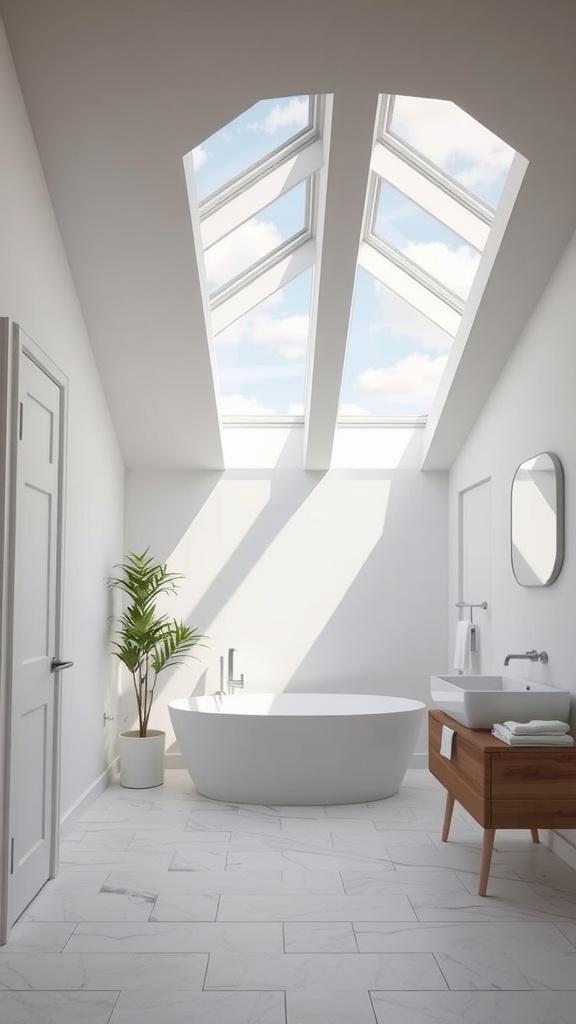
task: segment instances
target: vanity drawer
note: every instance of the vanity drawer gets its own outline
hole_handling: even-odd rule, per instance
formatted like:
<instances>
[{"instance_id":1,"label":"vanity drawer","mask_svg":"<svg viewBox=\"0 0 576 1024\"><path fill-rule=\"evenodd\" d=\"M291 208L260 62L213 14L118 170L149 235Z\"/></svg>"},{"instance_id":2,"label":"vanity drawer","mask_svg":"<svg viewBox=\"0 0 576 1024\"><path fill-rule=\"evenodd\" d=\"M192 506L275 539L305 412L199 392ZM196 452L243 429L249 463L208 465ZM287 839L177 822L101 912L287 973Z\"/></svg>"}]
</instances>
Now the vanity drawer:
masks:
<instances>
[{"instance_id":1,"label":"vanity drawer","mask_svg":"<svg viewBox=\"0 0 576 1024\"><path fill-rule=\"evenodd\" d=\"M576 795L576 756L573 748L557 749L535 748L514 748L492 753L493 798L512 797L524 794L546 798L560 798L573 799Z\"/></svg>"},{"instance_id":2,"label":"vanity drawer","mask_svg":"<svg viewBox=\"0 0 576 1024\"><path fill-rule=\"evenodd\" d=\"M576 827L576 753L573 748L561 749L533 748L522 750L512 748L492 754L492 792L494 827L519 827L528 827L537 820L539 827Z\"/></svg>"}]
</instances>

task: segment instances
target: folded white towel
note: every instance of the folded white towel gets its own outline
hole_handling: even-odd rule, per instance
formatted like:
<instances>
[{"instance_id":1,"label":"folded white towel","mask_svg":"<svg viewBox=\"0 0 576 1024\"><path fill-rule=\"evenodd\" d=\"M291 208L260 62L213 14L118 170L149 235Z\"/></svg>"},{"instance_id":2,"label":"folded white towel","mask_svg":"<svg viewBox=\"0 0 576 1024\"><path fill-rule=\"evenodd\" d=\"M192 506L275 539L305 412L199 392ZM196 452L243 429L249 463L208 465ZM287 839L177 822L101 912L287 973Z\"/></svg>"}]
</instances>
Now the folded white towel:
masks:
<instances>
[{"instance_id":1,"label":"folded white towel","mask_svg":"<svg viewBox=\"0 0 576 1024\"><path fill-rule=\"evenodd\" d=\"M531 720L527 722L519 722L508 720L503 723L506 728L514 735L557 734L564 734L569 732L570 728L569 724L558 720Z\"/></svg>"},{"instance_id":2,"label":"folded white towel","mask_svg":"<svg viewBox=\"0 0 576 1024\"><path fill-rule=\"evenodd\" d=\"M515 735L502 724L495 724L492 729L492 735L509 745L518 746L551 746L572 747L574 744L574 738L566 733L522 735Z\"/></svg>"},{"instance_id":3,"label":"folded white towel","mask_svg":"<svg viewBox=\"0 0 576 1024\"><path fill-rule=\"evenodd\" d=\"M470 667L471 659L471 646L472 628L469 620L461 620L457 623L456 630L456 637L454 659L454 668L461 672L467 671Z\"/></svg>"}]
</instances>

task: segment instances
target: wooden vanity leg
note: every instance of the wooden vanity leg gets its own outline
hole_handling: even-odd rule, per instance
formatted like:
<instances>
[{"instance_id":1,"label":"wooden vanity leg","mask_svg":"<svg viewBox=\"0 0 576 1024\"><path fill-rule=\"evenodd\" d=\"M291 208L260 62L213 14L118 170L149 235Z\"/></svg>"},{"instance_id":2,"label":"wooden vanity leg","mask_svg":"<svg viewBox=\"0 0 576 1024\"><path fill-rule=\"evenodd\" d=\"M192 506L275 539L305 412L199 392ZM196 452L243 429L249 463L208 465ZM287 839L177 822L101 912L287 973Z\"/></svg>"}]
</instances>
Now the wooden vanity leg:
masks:
<instances>
[{"instance_id":1,"label":"wooden vanity leg","mask_svg":"<svg viewBox=\"0 0 576 1024\"><path fill-rule=\"evenodd\" d=\"M447 792L444 818L441 837L442 842L446 842L448 838L452 817L454 807L455 799L450 792Z\"/></svg>"},{"instance_id":2,"label":"wooden vanity leg","mask_svg":"<svg viewBox=\"0 0 576 1024\"><path fill-rule=\"evenodd\" d=\"M478 894L481 896L486 896L487 887L490 869L491 859L495 835L495 829L484 829L481 861L479 879L479 885Z\"/></svg>"},{"instance_id":3,"label":"wooden vanity leg","mask_svg":"<svg viewBox=\"0 0 576 1024\"><path fill-rule=\"evenodd\" d=\"M533 828L531 829L530 829L532 840L535 844L540 842L539 837L538 830L537 828Z\"/></svg>"}]
</instances>

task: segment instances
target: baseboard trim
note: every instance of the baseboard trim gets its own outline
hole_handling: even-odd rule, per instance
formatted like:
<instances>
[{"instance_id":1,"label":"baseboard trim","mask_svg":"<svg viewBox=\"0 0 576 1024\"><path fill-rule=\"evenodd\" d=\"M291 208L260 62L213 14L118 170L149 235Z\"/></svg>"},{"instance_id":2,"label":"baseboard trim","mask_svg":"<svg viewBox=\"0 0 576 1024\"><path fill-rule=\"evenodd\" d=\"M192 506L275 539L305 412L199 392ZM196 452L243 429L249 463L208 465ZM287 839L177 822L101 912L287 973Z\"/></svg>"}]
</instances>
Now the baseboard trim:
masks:
<instances>
[{"instance_id":1,"label":"baseboard trim","mask_svg":"<svg viewBox=\"0 0 576 1024\"><path fill-rule=\"evenodd\" d=\"M555 832L551 830L547 830L544 839L545 843L550 849L554 853L574 870L576 870L576 847L566 839Z\"/></svg>"},{"instance_id":2,"label":"baseboard trim","mask_svg":"<svg viewBox=\"0 0 576 1024\"><path fill-rule=\"evenodd\" d=\"M428 755L424 753L416 753L412 755L409 766L412 769L428 769Z\"/></svg>"},{"instance_id":3,"label":"baseboard trim","mask_svg":"<svg viewBox=\"0 0 576 1024\"><path fill-rule=\"evenodd\" d=\"M183 757L181 753L166 753L164 763L166 769L185 769L185 765Z\"/></svg>"},{"instance_id":4,"label":"baseboard trim","mask_svg":"<svg viewBox=\"0 0 576 1024\"><path fill-rule=\"evenodd\" d=\"M104 772L94 781L76 802L66 813L61 819L60 824L60 834L61 838L74 827L76 823L83 815L88 808L101 793L103 793L119 770L119 759L117 756Z\"/></svg>"}]
</instances>

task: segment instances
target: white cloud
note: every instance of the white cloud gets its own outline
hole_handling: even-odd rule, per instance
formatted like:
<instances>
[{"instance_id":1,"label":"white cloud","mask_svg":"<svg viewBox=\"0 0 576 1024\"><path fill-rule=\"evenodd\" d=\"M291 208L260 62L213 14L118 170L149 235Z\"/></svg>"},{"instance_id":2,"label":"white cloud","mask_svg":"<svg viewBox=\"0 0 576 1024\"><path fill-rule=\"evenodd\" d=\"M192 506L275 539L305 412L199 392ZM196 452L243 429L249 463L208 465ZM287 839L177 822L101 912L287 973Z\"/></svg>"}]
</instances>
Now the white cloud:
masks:
<instances>
[{"instance_id":1,"label":"white cloud","mask_svg":"<svg viewBox=\"0 0 576 1024\"><path fill-rule=\"evenodd\" d=\"M217 344L236 344L249 338L251 333L252 325L254 320L269 309L273 309L283 302L283 290L279 289L260 303L256 308L248 312L225 328L214 337Z\"/></svg>"},{"instance_id":2,"label":"white cloud","mask_svg":"<svg viewBox=\"0 0 576 1024\"><path fill-rule=\"evenodd\" d=\"M378 299L379 313L378 319L373 321L368 328L369 333L374 335L386 332L390 334L392 338L404 340L409 339L417 342L425 348L441 351L446 351L451 347L453 340L451 336L410 305L406 301L376 280L374 282L375 293Z\"/></svg>"},{"instance_id":3,"label":"white cloud","mask_svg":"<svg viewBox=\"0 0 576 1024\"><path fill-rule=\"evenodd\" d=\"M438 280L462 298L467 297L480 260L480 254L469 246L463 245L453 248L441 242L409 242L402 248L402 252Z\"/></svg>"},{"instance_id":4,"label":"white cloud","mask_svg":"<svg viewBox=\"0 0 576 1024\"><path fill-rule=\"evenodd\" d=\"M284 358L291 361L303 359L306 352L309 328L309 315L272 315L268 312L264 303L257 308L230 325L216 337L217 344L237 344L245 341L255 345L259 345L279 354ZM268 308L273 307L276 303L269 302Z\"/></svg>"},{"instance_id":5,"label":"white cloud","mask_svg":"<svg viewBox=\"0 0 576 1024\"><path fill-rule=\"evenodd\" d=\"M208 158L207 151L201 146L194 148L192 153L193 161L193 165L195 172L201 169L205 164Z\"/></svg>"},{"instance_id":6,"label":"white cloud","mask_svg":"<svg viewBox=\"0 0 576 1024\"><path fill-rule=\"evenodd\" d=\"M386 398L400 405L408 399L431 398L436 392L440 378L444 370L447 357L443 355L432 358L415 353L389 367L369 369L360 374L355 383L355 389L361 393L373 396Z\"/></svg>"},{"instance_id":7,"label":"white cloud","mask_svg":"<svg viewBox=\"0 0 576 1024\"><path fill-rule=\"evenodd\" d=\"M261 122L249 122L247 128L251 131L273 134L282 128L291 127L297 130L305 127L308 122L309 101L307 97L303 98L293 97L286 102L276 104Z\"/></svg>"},{"instance_id":8,"label":"white cloud","mask_svg":"<svg viewBox=\"0 0 576 1024\"><path fill-rule=\"evenodd\" d=\"M219 403L221 415L255 416L262 415L277 415L277 411L273 408L262 404L255 399L239 394L221 396Z\"/></svg>"},{"instance_id":9,"label":"white cloud","mask_svg":"<svg viewBox=\"0 0 576 1024\"><path fill-rule=\"evenodd\" d=\"M301 347L287 345L289 346L283 346L278 349L279 353L286 359L292 361L300 360L304 353Z\"/></svg>"},{"instance_id":10,"label":"white cloud","mask_svg":"<svg viewBox=\"0 0 576 1024\"><path fill-rule=\"evenodd\" d=\"M204 255L206 271L209 282L214 286L220 286L231 279L277 247L282 241L282 236L275 224L267 221L252 218L207 249Z\"/></svg>"},{"instance_id":11,"label":"white cloud","mask_svg":"<svg viewBox=\"0 0 576 1024\"><path fill-rule=\"evenodd\" d=\"M222 385L236 386L240 383L260 383L264 381L280 380L304 377L305 368L304 363L298 364L292 363L290 364L272 365L268 364L264 365L253 364L249 366L228 367L220 369L219 376Z\"/></svg>"},{"instance_id":12,"label":"white cloud","mask_svg":"<svg viewBox=\"0 0 576 1024\"><path fill-rule=\"evenodd\" d=\"M239 343L244 340L246 336L245 321L245 316L231 323L231 324L215 336L215 342L217 346L224 345L234 345Z\"/></svg>"},{"instance_id":13,"label":"white cloud","mask_svg":"<svg viewBox=\"0 0 576 1024\"><path fill-rule=\"evenodd\" d=\"M290 403L288 409L287 415L292 416L304 416L304 403Z\"/></svg>"},{"instance_id":14,"label":"white cloud","mask_svg":"<svg viewBox=\"0 0 576 1024\"><path fill-rule=\"evenodd\" d=\"M351 403L342 403L339 408L338 413L342 416L349 416L354 417L371 415L370 410L358 405Z\"/></svg>"},{"instance_id":15,"label":"white cloud","mask_svg":"<svg viewBox=\"0 0 576 1024\"><path fill-rule=\"evenodd\" d=\"M470 166L458 171L458 178L473 190L489 186L512 162L514 151L504 142L452 102L425 98L396 96L394 108L394 119L395 131L442 167L450 169L458 160Z\"/></svg>"},{"instance_id":16,"label":"white cloud","mask_svg":"<svg viewBox=\"0 0 576 1024\"><path fill-rule=\"evenodd\" d=\"M257 344L264 345L268 348L277 351L289 360L300 359L304 356L307 345L309 326L309 316L305 315L280 316L274 317L266 314L255 316L251 327L250 340Z\"/></svg>"}]
</instances>

